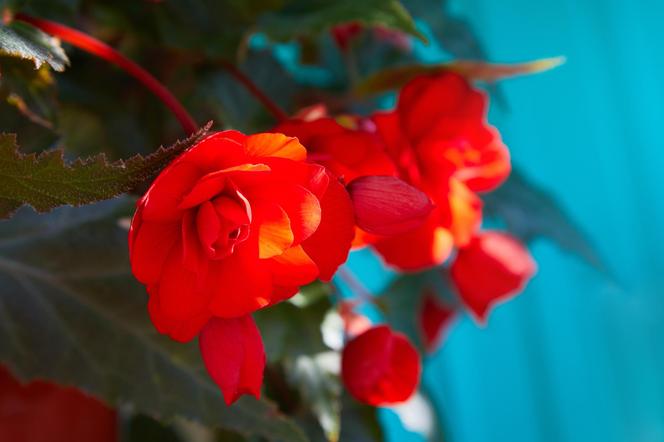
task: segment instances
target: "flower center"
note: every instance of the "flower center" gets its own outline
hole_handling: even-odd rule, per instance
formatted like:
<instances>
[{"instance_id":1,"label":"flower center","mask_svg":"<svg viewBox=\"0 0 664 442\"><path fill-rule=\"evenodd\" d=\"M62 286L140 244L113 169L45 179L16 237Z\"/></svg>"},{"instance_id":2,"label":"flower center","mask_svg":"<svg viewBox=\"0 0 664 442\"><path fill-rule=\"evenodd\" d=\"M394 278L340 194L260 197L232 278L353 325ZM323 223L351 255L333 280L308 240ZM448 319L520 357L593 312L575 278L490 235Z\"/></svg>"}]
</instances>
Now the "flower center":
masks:
<instances>
[{"instance_id":1,"label":"flower center","mask_svg":"<svg viewBox=\"0 0 664 442\"><path fill-rule=\"evenodd\" d=\"M207 257L214 260L222 259L233 253L236 247L248 238L250 230L251 218L251 208L245 197L238 190L228 190L199 206L196 216L196 225L199 241Z\"/></svg>"}]
</instances>

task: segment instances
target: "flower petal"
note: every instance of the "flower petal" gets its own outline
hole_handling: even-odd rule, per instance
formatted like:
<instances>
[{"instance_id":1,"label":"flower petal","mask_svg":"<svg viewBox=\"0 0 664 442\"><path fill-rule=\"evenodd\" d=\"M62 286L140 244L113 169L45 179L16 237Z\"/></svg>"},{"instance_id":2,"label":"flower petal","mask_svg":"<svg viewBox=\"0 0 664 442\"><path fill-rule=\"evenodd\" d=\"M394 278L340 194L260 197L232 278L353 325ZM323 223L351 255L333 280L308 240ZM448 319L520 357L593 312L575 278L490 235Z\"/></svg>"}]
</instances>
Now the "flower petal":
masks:
<instances>
[{"instance_id":1,"label":"flower petal","mask_svg":"<svg viewBox=\"0 0 664 442\"><path fill-rule=\"evenodd\" d=\"M314 261L309 257L301 246L298 246L287 249L283 254L273 257L269 262L269 268L273 278L274 285L279 286L300 286L308 284L312 282L317 278L319 271Z\"/></svg>"},{"instance_id":2,"label":"flower petal","mask_svg":"<svg viewBox=\"0 0 664 442\"><path fill-rule=\"evenodd\" d=\"M273 203L263 202L260 204L254 204L253 209L255 210L256 222L259 227L259 259L265 259L270 258L283 253L293 244L294 237L289 218L285 210L277 204Z\"/></svg>"},{"instance_id":3,"label":"flower petal","mask_svg":"<svg viewBox=\"0 0 664 442\"><path fill-rule=\"evenodd\" d=\"M179 237L179 231L180 227L178 222L144 222L136 229L132 223L133 235L133 243L131 249L130 259L132 268L132 272L139 281L145 284L150 284L158 281L162 273L163 268L172 248Z\"/></svg>"},{"instance_id":4,"label":"flower petal","mask_svg":"<svg viewBox=\"0 0 664 442\"><path fill-rule=\"evenodd\" d=\"M302 243L303 248L316 264L320 272L319 278L329 282L339 265L343 263L347 258L354 235L355 224L351 200L343 185L336 179L330 177L326 192L320 200L321 212L321 221L315 233Z\"/></svg>"},{"instance_id":5,"label":"flower petal","mask_svg":"<svg viewBox=\"0 0 664 442\"><path fill-rule=\"evenodd\" d=\"M407 271L418 271L442 264L450 254L453 246L452 236L449 231L439 225L439 209L435 209L424 224L420 227L403 234L391 236L386 238L378 239L373 245L386 263L400 270Z\"/></svg>"},{"instance_id":6,"label":"flower petal","mask_svg":"<svg viewBox=\"0 0 664 442\"><path fill-rule=\"evenodd\" d=\"M251 316L247 315L242 317L229 319L212 318L203 329L199 338L199 348L208 373L221 390L227 405L234 403L241 395L248 394L260 399L260 391L266 359L262 340L260 333Z\"/></svg>"},{"instance_id":7,"label":"flower petal","mask_svg":"<svg viewBox=\"0 0 664 442\"><path fill-rule=\"evenodd\" d=\"M288 137L282 134L276 133L260 133L262 134L251 135L246 138L245 143L245 149L246 155L252 158L269 157L278 157L285 158L297 161L303 161L306 159L307 151L300 143L297 138L292 137Z\"/></svg>"}]
</instances>

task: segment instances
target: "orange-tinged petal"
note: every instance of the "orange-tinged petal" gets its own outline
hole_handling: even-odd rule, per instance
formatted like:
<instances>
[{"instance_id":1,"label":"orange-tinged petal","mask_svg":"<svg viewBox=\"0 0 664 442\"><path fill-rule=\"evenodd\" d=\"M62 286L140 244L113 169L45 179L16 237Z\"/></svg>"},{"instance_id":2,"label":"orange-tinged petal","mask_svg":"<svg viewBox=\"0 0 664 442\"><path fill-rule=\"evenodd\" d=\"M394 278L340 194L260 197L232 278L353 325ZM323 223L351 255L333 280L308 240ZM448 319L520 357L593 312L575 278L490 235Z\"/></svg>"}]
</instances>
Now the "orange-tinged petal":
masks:
<instances>
[{"instance_id":1,"label":"orange-tinged petal","mask_svg":"<svg viewBox=\"0 0 664 442\"><path fill-rule=\"evenodd\" d=\"M436 208L432 213L425 224L418 228L406 233L377 240L373 245L386 263L400 270L407 271L418 271L442 264L450 254L453 246L452 234L446 229L439 225L440 217Z\"/></svg>"},{"instance_id":2,"label":"orange-tinged petal","mask_svg":"<svg viewBox=\"0 0 664 442\"><path fill-rule=\"evenodd\" d=\"M482 214L482 201L478 196L468 189L466 185L455 179L450 179L449 199L450 221L449 228L453 235L456 246L462 246L468 243L473 235L479 228L481 224Z\"/></svg>"},{"instance_id":3,"label":"orange-tinged petal","mask_svg":"<svg viewBox=\"0 0 664 442\"><path fill-rule=\"evenodd\" d=\"M205 201L209 200L222 191L225 187L228 179L235 180L246 180L248 175L254 179L268 176L266 173L270 171L269 165L261 164L245 164L228 168L207 174L198 181L183 199L178 206L179 209L185 209L193 207Z\"/></svg>"},{"instance_id":4,"label":"orange-tinged petal","mask_svg":"<svg viewBox=\"0 0 664 442\"><path fill-rule=\"evenodd\" d=\"M274 133L262 133L248 136L245 141L245 151L248 156L253 158L268 157L278 157L285 158L297 161L305 161L307 153L306 150L300 143L297 138L289 137L282 134Z\"/></svg>"},{"instance_id":5,"label":"orange-tinged petal","mask_svg":"<svg viewBox=\"0 0 664 442\"><path fill-rule=\"evenodd\" d=\"M317 266L313 260L309 257L301 246L298 246L287 249L283 254L273 257L269 262L269 267L273 277L273 283L278 286L301 286L313 282L317 277L319 272Z\"/></svg>"},{"instance_id":6,"label":"orange-tinged petal","mask_svg":"<svg viewBox=\"0 0 664 442\"><path fill-rule=\"evenodd\" d=\"M259 224L259 259L265 259L270 258L283 253L293 244L294 237L289 218L285 210L277 204L264 202L254 207L257 220Z\"/></svg>"}]
</instances>

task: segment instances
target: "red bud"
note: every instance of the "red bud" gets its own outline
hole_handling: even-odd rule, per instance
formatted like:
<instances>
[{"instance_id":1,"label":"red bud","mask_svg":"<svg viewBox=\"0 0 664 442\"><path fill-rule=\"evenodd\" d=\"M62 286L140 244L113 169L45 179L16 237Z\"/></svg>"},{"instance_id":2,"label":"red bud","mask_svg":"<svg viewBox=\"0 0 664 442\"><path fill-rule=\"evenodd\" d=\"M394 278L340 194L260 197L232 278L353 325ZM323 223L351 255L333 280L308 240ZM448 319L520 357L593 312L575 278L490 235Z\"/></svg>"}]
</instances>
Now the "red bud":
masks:
<instances>
[{"instance_id":1,"label":"red bud","mask_svg":"<svg viewBox=\"0 0 664 442\"><path fill-rule=\"evenodd\" d=\"M370 233L381 235L394 235L404 233L419 227L424 223L434 207L428 196L423 192L396 177L388 176L366 176L355 179L346 187L352 199L357 226Z\"/></svg>"},{"instance_id":2,"label":"red bud","mask_svg":"<svg viewBox=\"0 0 664 442\"><path fill-rule=\"evenodd\" d=\"M418 353L413 346L403 334L394 332L388 327L384 325L371 328L350 341L343 350L342 359L342 378L347 389L355 398L365 403L375 406L399 403L408 400L415 391L419 382L421 370L421 365Z\"/></svg>"},{"instance_id":3,"label":"red bud","mask_svg":"<svg viewBox=\"0 0 664 442\"><path fill-rule=\"evenodd\" d=\"M454 316L455 311L452 307L442 304L433 293L425 293L420 313L420 323L423 335L425 347L428 352L434 351L441 341L444 332Z\"/></svg>"}]
</instances>

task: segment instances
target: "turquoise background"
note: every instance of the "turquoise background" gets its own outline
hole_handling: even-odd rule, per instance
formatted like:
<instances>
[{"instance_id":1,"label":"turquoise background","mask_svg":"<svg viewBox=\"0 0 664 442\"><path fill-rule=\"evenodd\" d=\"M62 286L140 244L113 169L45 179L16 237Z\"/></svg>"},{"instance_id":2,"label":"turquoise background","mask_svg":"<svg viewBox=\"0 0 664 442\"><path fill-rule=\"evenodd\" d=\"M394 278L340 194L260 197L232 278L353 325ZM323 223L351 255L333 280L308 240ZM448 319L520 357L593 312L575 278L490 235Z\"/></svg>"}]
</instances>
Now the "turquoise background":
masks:
<instances>
[{"instance_id":1,"label":"turquoise background","mask_svg":"<svg viewBox=\"0 0 664 442\"><path fill-rule=\"evenodd\" d=\"M454 324L443 347L426 364L425 382L433 389L449 441L604 441L663 441L664 435L664 260L660 255L664 246L662 188L664 173L664 2L617 0L456 0L450 4L455 14L470 21L492 61L514 62L559 55L567 56L567 65L548 73L505 81L501 87L510 109L493 104L491 121L499 127L513 155L514 163L535 182L550 191L584 229L612 271L615 282L543 239L531 248L540 270L522 296L495 309L486 328L479 328L466 316ZM404 431L392 413L382 415L391 442L421 439ZM352 264L360 275L375 263L363 255L355 256ZM434 49L426 49L425 54L431 61L444 56Z\"/></svg>"}]
</instances>

